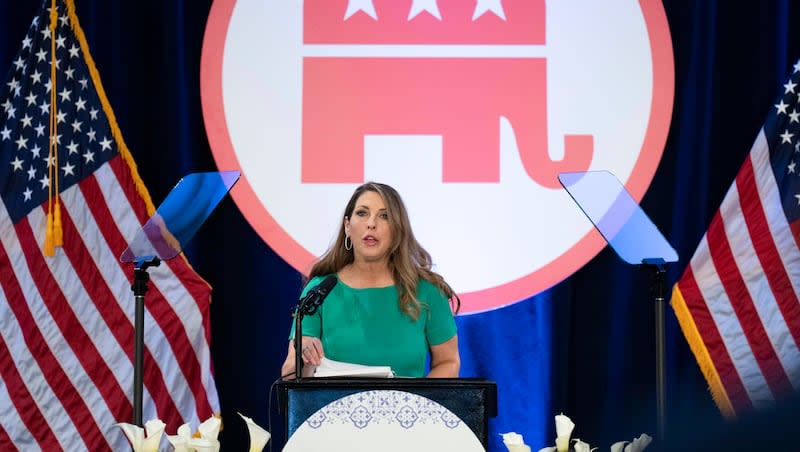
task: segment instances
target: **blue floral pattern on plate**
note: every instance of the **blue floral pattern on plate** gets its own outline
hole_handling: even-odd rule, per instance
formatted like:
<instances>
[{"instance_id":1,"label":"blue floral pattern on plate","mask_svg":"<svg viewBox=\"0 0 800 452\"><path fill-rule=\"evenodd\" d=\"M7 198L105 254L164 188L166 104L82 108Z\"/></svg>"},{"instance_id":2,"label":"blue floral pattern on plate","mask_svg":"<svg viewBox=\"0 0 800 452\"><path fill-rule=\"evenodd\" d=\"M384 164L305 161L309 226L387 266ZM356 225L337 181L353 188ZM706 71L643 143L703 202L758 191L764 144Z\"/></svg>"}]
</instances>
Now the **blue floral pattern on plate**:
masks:
<instances>
[{"instance_id":1,"label":"blue floral pattern on plate","mask_svg":"<svg viewBox=\"0 0 800 452\"><path fill-rule=\"evenodd\" d=\"M306 420L306 424L313 429L319 429L323 424L344 423L351 423L360 430L366 427L371 423L380 424L397 424L406 429L410 429L416 424L441 424L451 429L455 429L461 422L459 418L447 409L436 402L421 396L407 392L391 390L378 390L374 391L366 391L344 397L324 407Z\"/></svg>"}]
</instances>

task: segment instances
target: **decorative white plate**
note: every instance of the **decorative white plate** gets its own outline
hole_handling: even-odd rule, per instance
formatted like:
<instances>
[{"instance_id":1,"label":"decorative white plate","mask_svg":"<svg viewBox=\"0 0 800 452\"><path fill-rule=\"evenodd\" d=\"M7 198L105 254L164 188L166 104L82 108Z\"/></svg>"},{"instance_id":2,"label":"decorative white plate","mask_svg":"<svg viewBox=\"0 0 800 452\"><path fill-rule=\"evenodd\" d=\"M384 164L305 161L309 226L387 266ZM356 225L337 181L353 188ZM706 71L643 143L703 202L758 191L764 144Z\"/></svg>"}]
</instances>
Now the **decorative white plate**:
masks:
<instances>
[{"instance_id":1,"label":"decorative white plate","mask_svg":"<svg viewBox=\"0 0 800 452\"><path fill-rule=\"evenodd\" d=\"M313 414L291 436L284 447L283 452L345 451L352 452L394 452L457 451L462 452L485 451L479 440L469 427L450 411L436 402L421 396L407 392L391 390L375 390L362 392L343 397L330 403Z\"/></svg>"}]
</instances>

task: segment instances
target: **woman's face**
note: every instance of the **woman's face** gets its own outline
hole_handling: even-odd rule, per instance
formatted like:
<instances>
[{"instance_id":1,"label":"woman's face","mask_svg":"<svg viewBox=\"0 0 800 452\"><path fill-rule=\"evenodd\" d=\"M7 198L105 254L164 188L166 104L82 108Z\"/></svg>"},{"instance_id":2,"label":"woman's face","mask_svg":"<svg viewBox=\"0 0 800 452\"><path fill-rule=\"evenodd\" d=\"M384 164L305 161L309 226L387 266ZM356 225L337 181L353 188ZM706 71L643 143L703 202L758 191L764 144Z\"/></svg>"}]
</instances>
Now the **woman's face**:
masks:
<instances>
[{"instance_id":1,"label":"woman's face","mask_svg":"<svg viewBox=\"0 0 800 452\"><path fill-rule=\"evenodd\" d=\"M392 240L391 224L388 211L383 199L378 193L371 191L366 191L357 198L354 209L350 218L345 218L345 231L352 242L354 257L356 261L373 262L387 259Z\"/></svg>"}]
</instances>

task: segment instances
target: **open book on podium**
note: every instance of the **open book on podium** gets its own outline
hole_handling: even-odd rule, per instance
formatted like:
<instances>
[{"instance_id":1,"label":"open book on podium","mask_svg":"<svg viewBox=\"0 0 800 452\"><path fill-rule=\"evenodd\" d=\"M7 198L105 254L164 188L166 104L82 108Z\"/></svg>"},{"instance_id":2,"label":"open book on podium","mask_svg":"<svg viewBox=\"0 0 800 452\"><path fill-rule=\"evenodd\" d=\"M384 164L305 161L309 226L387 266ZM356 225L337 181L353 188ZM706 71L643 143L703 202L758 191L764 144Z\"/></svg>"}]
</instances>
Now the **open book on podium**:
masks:
<instances>
[{"instance_id":1,"label":"open book on podium","mask_svg":"<svg viewBox=\"0 0 800 452\"><path fill-rule=\"evenodd\" d=\"M393 378L395 375L390 366L374 366L335 361L327 358L322 358L320 365L315 370L314 377L360 377L383 378Z\"/></svg>"}]
</instances>

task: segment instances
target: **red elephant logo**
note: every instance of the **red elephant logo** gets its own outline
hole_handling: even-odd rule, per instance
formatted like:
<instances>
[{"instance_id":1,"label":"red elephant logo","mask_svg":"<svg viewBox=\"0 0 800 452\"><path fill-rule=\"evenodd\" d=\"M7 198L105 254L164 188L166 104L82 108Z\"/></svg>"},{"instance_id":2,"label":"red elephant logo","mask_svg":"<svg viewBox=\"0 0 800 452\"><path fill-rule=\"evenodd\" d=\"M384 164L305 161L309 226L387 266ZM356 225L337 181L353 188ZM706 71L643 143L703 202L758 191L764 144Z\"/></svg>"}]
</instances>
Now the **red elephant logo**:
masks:
<instances>
[{"instance_id":1,"label":"red elephant logo","mask_svg":"<svg viewBox=\"0 0 800 452\"><path fill-rule=\"evenodd\" d=\"M440 135L442 139L442 182L496 183L500 181L500 117L507 118L513 129L520 157L525 170L532 180L544 187L558 188L557 174L566 171L583 171L589 168L594 148L592 135L578 134L564 136L564 159L553 162L548 153L547 64L546 58L490 55L446 55L458 46L480 49L521 46L541 46L545 44L545 1L518 0L466 2L462 0L412 1L408 10L397 7L396 0L307 0L304 5L304 45L333 45L354 49L403 49L408 53L420 52L425 55L405 56L308 56L303 58L302 129L302 183L358 183L364 180L364 136L369 135Z\"/></svg>"}]
</instances>

